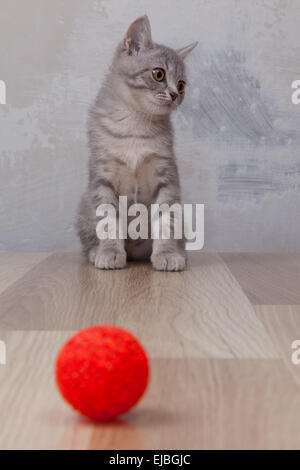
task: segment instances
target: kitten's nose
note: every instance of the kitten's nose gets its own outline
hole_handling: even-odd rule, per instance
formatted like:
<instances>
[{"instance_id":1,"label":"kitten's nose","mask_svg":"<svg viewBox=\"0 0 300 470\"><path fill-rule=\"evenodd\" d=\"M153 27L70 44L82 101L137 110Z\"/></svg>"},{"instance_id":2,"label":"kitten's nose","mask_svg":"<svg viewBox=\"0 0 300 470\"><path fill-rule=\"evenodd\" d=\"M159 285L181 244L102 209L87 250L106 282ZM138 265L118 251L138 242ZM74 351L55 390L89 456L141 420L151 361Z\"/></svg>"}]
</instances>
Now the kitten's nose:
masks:
<instances>
[{"instance_id":1,"label":"kitten's nose","mask_svg":"<svg viewBox=\"0 0 300 470\"><path fill-rule=\"evenodd\" d=\"M171 97L172 101L175 101L177 99L178 95L176 92L172 91L169 92Z\"/></svg>"}]
</instances>

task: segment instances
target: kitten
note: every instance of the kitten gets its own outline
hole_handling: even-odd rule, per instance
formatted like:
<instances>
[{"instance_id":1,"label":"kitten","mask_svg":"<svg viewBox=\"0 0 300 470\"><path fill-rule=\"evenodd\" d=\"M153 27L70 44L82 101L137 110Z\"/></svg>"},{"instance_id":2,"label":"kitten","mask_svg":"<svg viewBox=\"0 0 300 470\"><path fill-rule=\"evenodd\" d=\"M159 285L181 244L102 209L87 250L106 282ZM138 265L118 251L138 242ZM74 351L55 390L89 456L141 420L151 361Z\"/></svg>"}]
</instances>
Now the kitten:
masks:
<instances>
[{"instance_id":1,"label":"kitten","mask_svg":"<svg viewBox=\"0 0 300 470\"><path fill-rule=\"evenodd\" d=\"M101 204L111 204L117 208L120 196L127 196L129 205L135 202L142 203L148 207L153 203L162 204L180 203L180 188L177 167L173 151L173 141L170 115L183 101L186 81L184 59L197 44L197 42L177 51L152 42L150 23L146 15L135 21L130 27L123 42L117 48L110 71L90 112L88 128L90 151L88 188L79 205L77 225L78 234L81 240L84 252L90 262L100 269L117 269L125 267L127 259L145 259L150 258L154 268L158 270L175 271L183 270L187 266L183 240L148 239L128 240L99 240L96 233L96 225L99 220L96 216L96 209Z\"/></svg>"}]
</instances>

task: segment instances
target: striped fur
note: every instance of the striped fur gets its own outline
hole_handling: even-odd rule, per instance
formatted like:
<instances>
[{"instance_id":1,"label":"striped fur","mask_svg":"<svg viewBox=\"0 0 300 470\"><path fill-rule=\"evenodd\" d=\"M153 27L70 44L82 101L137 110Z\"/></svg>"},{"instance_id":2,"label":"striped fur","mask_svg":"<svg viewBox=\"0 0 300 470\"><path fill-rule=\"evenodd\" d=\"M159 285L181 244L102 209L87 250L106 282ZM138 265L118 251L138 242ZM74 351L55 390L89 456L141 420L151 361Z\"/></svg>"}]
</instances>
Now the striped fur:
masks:
<instances>
[{"instance_id":1,"label":"striped fur","mask_svg":"<svg viewBox=\"0 0 300 470\"><path fill-rule=\"evenodd\" d=\"M183 59L187 53L186 48L178 52L152 42L150 26L147 16L135 21L130 27L124 40L117 48L110 71L90 112L88 130L90 151L88 188L79 205L77 224L78 234L81 240L84 253L95 267L105 269L125 268L126 259L136 259L151 258L154 268L162 270L179 270L185 268L185 256L183 248L183 241L173 240L125 240L117 240L99 241L96 235L96 227L97 223L96 210L99 204L109 203L118 208L118 196L127 196L129 203L138 202L149 206L153 203L167 203L180 202L180 191L177 167L174 155L172 129L170 115L180 104L185 96L176 92L178 80L186 80ZM167 74L162 82L154 81L152 70L158 67L163 68ZM176 101L172 101L172 93L177 93Z\"/></svg>"}]
</instances>

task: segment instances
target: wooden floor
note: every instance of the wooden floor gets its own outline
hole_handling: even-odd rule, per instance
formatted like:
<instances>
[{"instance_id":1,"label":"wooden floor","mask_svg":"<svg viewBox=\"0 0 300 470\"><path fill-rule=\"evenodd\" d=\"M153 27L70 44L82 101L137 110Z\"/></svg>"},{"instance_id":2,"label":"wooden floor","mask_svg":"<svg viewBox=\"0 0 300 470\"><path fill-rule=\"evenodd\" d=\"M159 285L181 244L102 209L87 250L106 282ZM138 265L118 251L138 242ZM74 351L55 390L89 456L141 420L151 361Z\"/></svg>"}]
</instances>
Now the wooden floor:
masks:
<instances>
[{"instance_id":1,"label":"wooden floor","mask_svg":"<svg viewBox=\"0 0 300 470\"><path fill-rule=\"evenodd\" d=\"M300 449L300 366L292 363L292 342L300 337L300 254L191 254L188 271L181 273L155 273L149 264L129 264L126 270L115 272L104 272L87 265L79 254L23 253L0 253L0 339L6 343L7 365L0 365L0 449L274 449ZM73 413L56 392L53 376L53 364L57 353L64 341L76 330L95 324L115 324L131 330L145 346L151 358L152 376L148 392L135 410L113 423L93 424Z\"/></svg>"}]
</instances>

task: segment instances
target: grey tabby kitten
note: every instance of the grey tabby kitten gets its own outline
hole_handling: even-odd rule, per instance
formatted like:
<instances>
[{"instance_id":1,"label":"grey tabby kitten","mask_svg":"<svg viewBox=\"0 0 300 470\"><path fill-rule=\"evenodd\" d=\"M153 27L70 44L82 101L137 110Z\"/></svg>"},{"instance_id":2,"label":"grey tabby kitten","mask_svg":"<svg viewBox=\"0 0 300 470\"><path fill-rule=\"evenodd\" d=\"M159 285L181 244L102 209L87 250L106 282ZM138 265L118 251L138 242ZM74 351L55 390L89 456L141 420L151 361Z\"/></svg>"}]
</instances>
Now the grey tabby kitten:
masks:
<instances>
[{"instance_id":1,"label":"grey tabby kitten","mask_svg":"<svg viewBox=\"0 0 300 470\"><path fill-rule=\"evenodd\" d=\"M96 216L96 209L101 204L112 204L117 210L120 196L127 196L129 205L136 202L141 203L148 207L153 203L164 204L180 203L180 188L177 167L173 151L172 125L169 116L183 101L186 81L184 59L197 43L192 44L178 51L156 44L152 41L150 24L146 15L135 21L130 27L123 41L117 48L110 71L90 112L89 127L89 143L91 153L89 163L89 181L88 188L79 205L77 228L84 252L88 259L98 269L117 269L125 267L127 259L145 259L150 258L154 268L158 270L173 271L183 270L187 266L183 240L144 239L132 240L99 240L96 234L96 225L99 220Z\"/></svg>"}]
</instances>

